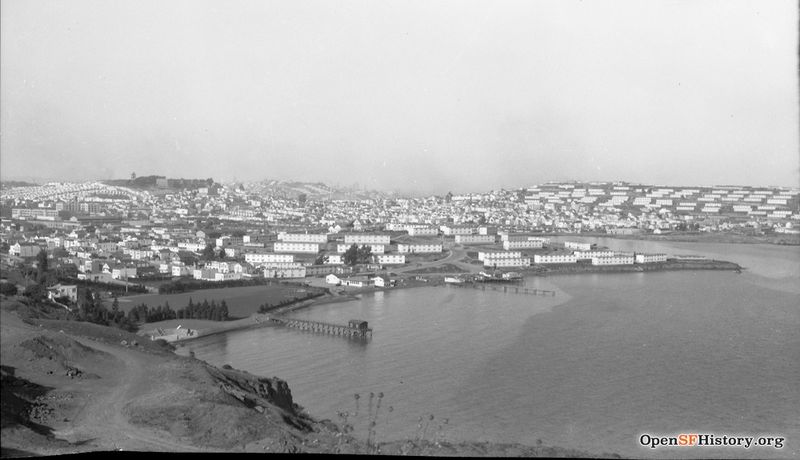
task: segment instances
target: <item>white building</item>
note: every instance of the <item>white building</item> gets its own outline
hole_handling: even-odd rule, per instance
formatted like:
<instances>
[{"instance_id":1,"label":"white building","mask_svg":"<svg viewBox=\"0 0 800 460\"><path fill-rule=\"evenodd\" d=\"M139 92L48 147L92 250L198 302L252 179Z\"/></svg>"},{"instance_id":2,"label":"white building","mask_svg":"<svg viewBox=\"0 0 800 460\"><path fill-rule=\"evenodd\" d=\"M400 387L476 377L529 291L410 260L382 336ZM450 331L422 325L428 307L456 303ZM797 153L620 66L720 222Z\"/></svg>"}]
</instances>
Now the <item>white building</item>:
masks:
<instances>
[{"instance_id":1,"label":"white building","mask_svg":"<svg viewBox=\"0 0 800 460\"><path fill-rule=\"evenodd\" d=\"M255 265L266 263L287 263L294 262L294 254L261 253L249 253L244 256L246 262Z\"/></svg>"},{"instance_id":2,"label":"white building","mask_svg":"<svg viewBox=\"0 0 800 460\"><path fill-rule=\"evenodd\" d=\"M592 258L592 265L632 265L634 262L634 256L630 255L620 255L619 254L609 257L596 257Z\"/></svg>"},{"instance_id":3,"label":"white building","mask_svg":"<svg viewBox=\"0 0 800 460\"><path fill-rule=\"evenodd\" d=\"M320 245L316 243L306 243L284 242L275 242L273 246L274 252L301 253L310 253L314 254L318 253L320 249Z\"/></svg>"},{"instance_id":4,"label":"white building","mask_svg":"<svg viewBox=\"0 0 800 460\"><path fill-rule=\"evenodd\" d=\"M377 245L386 245L390 244L390 235L362 234L347 234L344 239L344 243L349 246L353 244L366 245L364 244Z\"/></svg>"},{"instance_id":5,"label":"white building","mask_svg":"<svg viewBox=\"0 0 800 460\"><path fill-rule=\"evenodd\" d=\"M503 248L506 250L514 249L535 248L543 248L543 243L539 240L507 240L503 242Z\"/></svg>"},{"instance_id":6,"label":"white building","mask_svg":"<svg viewBox=\"0 0 800 460\"><path fill-rule=\"evenodd\" d=\"M495 235L460 234L455 234L455 243L460 244L490 244L495 242Z\"/></svg>"},{"instance_id":7,"label":"white building","mask_svg":"<svg viewBox=\"0 0 800 460\"><path fill-rule=\"evenodd\" d=\"M292 233L280 232L277 237L279 241L286 242L290 242L313 243L323 244L327 243L328 239L327 234L318 234L296 233Z\"/></svg>"},{"instance_id":8,"label":"white building","mask_svg":"<svg viewBox=\"0 0 800 460\"><path fill-rule=\"evenodd\" d=\"M573 251L573 255L574 254L578 260L590 260L596 257L611 257L615 255L615 251Z\"/></svg>"},{"instance_id":9,"label":"white building","mask_svg":"<svg viewBox=\"0 0 800 460\"><path fill-rule=\"evenodd\" d=\"M471 227L465 226L443 225L439 227L444 235L448 236L457 235L470 235L475 233L475 229Z\"/></svg>"},{"instance_id":10,"label":"white building","mask_svg":"<svg viewBox=\"0 0 800 460\"><path fill-rule=\"evenodd\" d=\"M341 281L339 277L334 274L328 274L325 278L326 284L336 285L340 285Z\"/></svg>"},{"instance_id":11,"label":"white building","mask_svg":"<svg viewBox=\"0 0 800 460\"><path fill-rule=\"evenodd\" d=\"M535 264L553 264L572 263L576 263L577 259L575 255L569 254L553 254L543 255L535 254L533 260Z\"/></svg>"},{"instance_id":12,"label":"white building","mask_svg":"<svg viewBox=\"0 0 800 460\"><path fill-rule=\"evenodd\" d=\"M342 254L329 254L325 256L327 257L327 261L324 262L324 264L331 265L340 265L344 263Z\"/></svg>"},{"instance_id":13,"label":"white building","mask_svg":"<svg viewBox=\"0 0 800 460\"><path fill-rule=\"evenodd\" d=\"M488 258L509 259L514 259L522 257L522 253L518 251L504 251L500 252L478 251L478 260L482 261Z\"/></svg>"},{"instance_id":14,"label":"white building","mask_svg":"<svg viewBox=\"0 0 800 460\"><path fill-rule=\"evenodd\" d=\"M242 272L230 272L224 273L217 271L214 275L214 281L225 281L238 279L242 279Z\"/></svg>"},{"instance_id":15,"label":"white building","mask_svg":"<svg viewBox=\"0 0 800 460\"><path fill-rule=\"evenodd\" d=\"M521 258L490 258L484 259L484 267L525 267L531 265L531 259L526 257L526 258L519 257Z\"/></svg>"},{"instance_id":16,"label":"white building","mask_svg":"<svg viewBox=\"0 0 800 460\"><path fill-rule=\"evenodd\" d=\"M406 262L405 255L399 254L398 255L392 254L387 254L383 255L374 255L372 258L374 263L382 265L386 265L403 264Z\"/></svg>"},{"instance_id":17,"label":"white building","mask_svg":"<svg viewBox=\"0 0 800 460\"><path fill-rule=\"evenodd\" d=\"M430 227L424 227L412 226L410 225L406 227L407 231L410 236L437 236L439 233L439 229Z\"/></svg>"},{"instance_id":18,"label":"white building","mask_svg":"<svg viewBox=\"0 0 800 460\"><path fill-rule=\"evenodd\" d=\"M640 264L645 263L666 262L667 258L667 255L662 253L651 254L637 253L635 256L635 262Z\"/></svg>"},{"instance_id":19,"label":"white building","mask_svg":"<svg viewBox=\"0 0 800 460\"><path fill-rule=\"evenodd\" d=\"M373 254L383 254L385 251L385 245L381 244L362 244L358 246L361 247L369 246ZM352 247L352 244L337 244L337 253L344 253Z\"/></svg>"},{"instance_id":20,"label":"white building","mask_svg":"<svg viewBox=\"0 0 800 460\"><path fill-rule=\"evenodd\" d=\"M591 244L589 243L584 243L568 241L564 241L564 247L569 249L585 251L590 251L591 249Z\"/></svg>"},{"instance_id":21,"label":"white building","mask_svg":"<svg viewBox=\"0 0 800 460\"><path fill-rule=\"evenodd\" d=\"M406 244L400 243L396 246L399 253L440 253L444 250L442 244L438 243L412 243Z\"/></svg>"},{"instance_id":22,"label":"white building","mask_svg":"<svg viewBox=\"0 0 800 460\"><path fill-rule=\"evenodd\" d=\"M306 277L306 269L305 265L300 267L288 268L264 268L263 272L265 278L302 278Z\"/></svg>"}]
</instances>

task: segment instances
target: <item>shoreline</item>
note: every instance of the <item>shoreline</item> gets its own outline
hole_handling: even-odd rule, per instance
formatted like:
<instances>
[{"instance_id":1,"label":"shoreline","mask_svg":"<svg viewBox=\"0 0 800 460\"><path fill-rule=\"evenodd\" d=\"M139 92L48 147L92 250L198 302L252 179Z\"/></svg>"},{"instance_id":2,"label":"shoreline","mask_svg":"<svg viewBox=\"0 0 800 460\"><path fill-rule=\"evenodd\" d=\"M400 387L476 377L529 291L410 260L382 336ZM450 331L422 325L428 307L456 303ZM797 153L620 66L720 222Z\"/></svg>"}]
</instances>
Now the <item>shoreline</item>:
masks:
<instances>
[{"instance_id":1,"label":"shoreline","mask_svg":"<svg viewBox=\"0 0 800 460\"><path fill-rule=\"evenodd\" d=\"M634 234L628 235L593 232L585 233L544 233L540 236L549 237L576 238L580 237L595 238L605 238L625 240L638 240L664 242L703 243L738 244L766 244L780 246L800 246L800 236L789 234L779 236L775 235L766 236L744 235L725 233L711 233L693 232L661 234Z\"/></svg>"},{"instance_id":2,"label":"shoreline","mask_svg":"<svg viewBox=\"0 0 800 460\"><path fill-rule=\"evenodd\" d=\"M408 284L404 283L393 287L368 287L345 290L341 293L330 292L316 298L300 300L274 309L264 313L255 312L248 316L209 327L195 330L198 335L167 341L177 347L194 340L224 333L264 327L278 327L267 319L271 315L280 315L320 305L352 301L361 299L363 295L370 295L377 292L445 285L444 281L445 273L430 273L427 282L415 280ZM597 266L581 264L564 264L548 267L544 266L530 267L516 270L525 276L547 276L607 273L638 273L671 271L716 270L734 271L740 273L744 268L733 262L713 260L703 260L699 261L672 261L647 264L604 266ZM149 330L158 327L156 323L152 323L147 326ZM147 336L146 331L140 331L140 335Z\"/></svg>"}]
</instances>

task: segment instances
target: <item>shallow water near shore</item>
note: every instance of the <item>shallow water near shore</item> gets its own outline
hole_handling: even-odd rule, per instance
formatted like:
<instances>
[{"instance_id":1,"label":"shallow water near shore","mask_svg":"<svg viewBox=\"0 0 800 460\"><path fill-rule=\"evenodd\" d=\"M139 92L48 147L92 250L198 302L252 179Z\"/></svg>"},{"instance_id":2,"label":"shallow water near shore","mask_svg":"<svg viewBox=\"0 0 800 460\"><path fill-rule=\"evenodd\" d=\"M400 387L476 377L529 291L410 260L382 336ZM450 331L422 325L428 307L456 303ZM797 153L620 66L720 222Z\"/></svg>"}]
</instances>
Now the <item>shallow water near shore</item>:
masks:
<instances>
[{"instance_id":1,"label":"shallow water near shore","mask_svg":"<svg viewBox=\"0 0 800 460\"><path fill-rule=\"evenodd\" d=\"M338 412L356 410L355 392L360 394L354 434L365 437L369 395L383 393L376 429L377 440L442 436L447 439L547 444L640 457L732 457L769 458L798 456L800 440L800 303L790 284L800 276L794 268L799 252L777 254L751 245L658 244L650 252L665 246L673 253L724 252L724 258L749 268L745 275L716 271L568 275L526 279L526 287L557 290L556 298L447 287L420 288L376 293L351 302L328 304L294 312L293 316L332 322L366 319L375 330L373 340L363 342L281 328L239 331L201 339L178 350L219 365L228 364L260 375L280 377L288 381L296 400L315 416L340 422ZM781 450L761 448L644 449L637 444L640 433L671 435L687 432L748 435L769 433L787 436L787 445ZM613 240L606 245L625 251L624 243L646 245L651 242ZM772 289L762 280L770 280L786 289Z\"/></svg>"}]
</instances>

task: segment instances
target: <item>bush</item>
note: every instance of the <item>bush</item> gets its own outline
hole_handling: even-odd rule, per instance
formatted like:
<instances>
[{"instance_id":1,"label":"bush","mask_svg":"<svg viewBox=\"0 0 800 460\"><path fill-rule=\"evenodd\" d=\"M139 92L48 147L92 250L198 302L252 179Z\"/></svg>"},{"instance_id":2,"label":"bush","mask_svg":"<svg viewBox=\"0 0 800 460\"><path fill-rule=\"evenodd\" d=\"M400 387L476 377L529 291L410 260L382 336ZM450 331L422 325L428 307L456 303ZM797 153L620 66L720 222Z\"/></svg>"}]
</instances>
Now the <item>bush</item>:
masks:
<instances>
[{"instance_id":1,"label":"bush","mask_svg":"<svg viewBox=\"0 0 800 460\"><path fill-rule=\"evenodd\" d=\"M12 296L17 294L18 290L15 284L11 283L7 283L3 282L5 283L0 283L0 294L8 296Z\"/></svg>"}]
</instances>

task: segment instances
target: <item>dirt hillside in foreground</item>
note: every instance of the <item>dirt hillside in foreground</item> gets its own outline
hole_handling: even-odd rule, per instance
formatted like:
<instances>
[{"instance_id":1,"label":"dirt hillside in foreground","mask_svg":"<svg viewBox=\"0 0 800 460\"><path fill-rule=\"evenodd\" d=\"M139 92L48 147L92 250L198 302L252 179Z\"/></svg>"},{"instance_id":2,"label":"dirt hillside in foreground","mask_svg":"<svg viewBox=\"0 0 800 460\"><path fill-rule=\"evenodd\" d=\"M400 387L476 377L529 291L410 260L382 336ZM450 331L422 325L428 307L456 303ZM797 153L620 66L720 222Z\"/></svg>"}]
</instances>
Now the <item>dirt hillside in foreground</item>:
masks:
<instances>
[{"instance_id":1,"label":"dirt hillside in foreground","mask_svg":"<svg viewBox=\"0 0 800 460\"><path fill-rule=\"evenodd\" d=\"M2 298L3 307L0 311L0 363L2 367L2 456L51 455L78 452L119 450L177 452L268 452L365 453L472 456L556 456L589 457L585 452L556 448L484 443L465 443L395 442L372 446L344 434L332 422L315 420L294 403L288 385L279 378L262 378L238 370L217 368L197 359L178 356L160 342L152 342L120 330L86 323L40 319L20 319L12 302Z\"/></svg>"}]
</instances>

